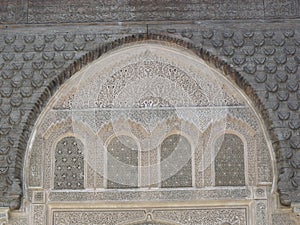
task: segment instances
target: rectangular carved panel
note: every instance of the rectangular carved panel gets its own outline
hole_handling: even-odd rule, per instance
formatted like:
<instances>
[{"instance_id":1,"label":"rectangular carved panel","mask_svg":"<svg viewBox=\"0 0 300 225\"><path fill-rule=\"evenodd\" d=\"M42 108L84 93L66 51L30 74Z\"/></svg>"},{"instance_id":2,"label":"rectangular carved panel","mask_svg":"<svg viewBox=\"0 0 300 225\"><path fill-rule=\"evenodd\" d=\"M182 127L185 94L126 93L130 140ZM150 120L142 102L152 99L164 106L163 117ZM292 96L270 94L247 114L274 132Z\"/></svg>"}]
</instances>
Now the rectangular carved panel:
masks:
<instances>
[{"instance_id":1,"label":"rectangular carved panel","mask_svg":"<svg viewBox=\"0 0 300 225\"><path fill-rule=\"evenodd\" d=\"M264 3L265 9L265 15L268 19L268 17L276 18L289 17L287 18L295 17L299 16L299 0L265 0L265 5Z\"/></svg>"},{"instance_id":2,"label":"rectangular carved panel","mask_svg":"<svg viewBox=\"0 0 300 225\"><path fill-rule=\"evenodd\" d=\"M173 209L165 210L155 210L153 213L153 219L159 219L160 221L173 222L181 224L191 225L202 224L235 224L244 225L248 224L247 219L247 208L213 208L207 209L209 208L201 209L183 209L171 210Z\"/></svg>"},{"instance_id":3,"label":"rectangular carved panel","mask_svg":"<svg viewBox=\"0 0 300 225\"><path fill-rule=\"evenodd\" d=\"M36 225L42 225L46 224L46 209L44 204L34 204L33 206L32 204L32 208L33 214L31 219L31 221L32 219L31 224Z\"/></svg>"},{"instance_id":4,"label":"rectangular carved panel","mask_svg":"<svg viewBox=\"0 0 300 225\"><path fill-rule=\"evenodd\" d=\"M106 225L115 224L133 224L137 225L146 224L184 224L188 225L195 224L235 224L244 225L248 224L247 217L248 211L247 207L225 208L219 208L177 208L155 209L125 210L89 210L81 209L83 210L58 211L54 211L52 224L58 225L85 224L108 224Z\"/></svg>"},{"instance_id":5,"label":"rectangular carved panel","mask_svg":"<svg viewBox=\"0 0 300 225\"><path fill-rule=\"evenodd\" d=\"M80 211L76 210L70 211L57 211L53 212L53 225L57 225L90 224L108 224L106 225L113 224L119 224L122 222L129 222L137 220L142 220L145 216L145 212L141 210L123 211L113 211L115 210L107 211L103 211L97 210L93 211L89 210L84 210L84 209Z\"/></svg>"},{"instance_id":6,"label":"rectangular carved panel","mask_svg":"<svg viewBox=\"0 0 300 225\"><path fill-rule=\"evenodd\" d=\"M27 1L23 0L13 0L15 1L7 0L1 0L0 7L0 24L3 23L26 23L27 21L27 14L26 16L27 8Z\"/></svg>"},{"instance_id":7,"label":"rectangular carved panel","mask_svg":"<svg viewBox=\"0 0 300 225\"><path fill-rule=\"evenodd\" d=\"M194 20L217 19L262 19L266 16L270 17L287 16L296 16L298 12L297 0L275 1L268 0L265 5L263 0L225 0L203 1L190 0L188 1L167 1L163 0L153 1L139 1L135 0L121 1L106 1L102 0L88 1L83 1L77 0L73 1L67 0L62 5L60 0L47 1L29 0L28 7L28 23L49 23L72 22L92 22L115 21L120 21L175 20Z\"/></svg>"},{"instance_id":8,"label":"rectangular carved panel","mask_svg":"<svg viewBox=\"0 0 300 225\"><path fill-rule=\"evenodd\" d=\"M152 202L162 201L179 200L183 201L200 200L239 200L252 197L251 189L248 189L243 187L243 188L220 189L216 190L217 189L187 190L181 189L161 190L141 191L143 190L135 191L125 191L125 190L117 192L100 191L98 192L84 192L75 191L77 192L60 191L50 192L48 198L48 202L62 202L87 201L99 201L103 202L122 201L136 201L137 198L140 201L149 201L150 198Z\"/></svg>"}]
</instances>

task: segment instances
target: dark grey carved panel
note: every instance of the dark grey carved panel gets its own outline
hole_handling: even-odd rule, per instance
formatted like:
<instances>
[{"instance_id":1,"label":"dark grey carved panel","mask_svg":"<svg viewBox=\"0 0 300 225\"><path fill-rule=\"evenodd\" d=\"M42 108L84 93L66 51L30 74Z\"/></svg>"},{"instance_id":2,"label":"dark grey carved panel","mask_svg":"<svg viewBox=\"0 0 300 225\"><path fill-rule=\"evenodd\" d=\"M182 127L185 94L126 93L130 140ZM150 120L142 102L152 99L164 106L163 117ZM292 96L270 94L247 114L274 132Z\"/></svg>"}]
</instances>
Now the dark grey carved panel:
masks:
<instances>
[{"instance_id":1,"label":"dark grey carved panel","mask_svg":"<svg viewBox=\"0 0 300 225\"><path fill-rule=\"evenodd\" d=\"M202 1L198 0L180 1L166 1L162 0L156 1L138 1L134 0L126 1L118 1L114 0L110 1L99 0L93 1L84 1L80 0L72 1L66 0L62 2L57 0L52 1L24 0L12 1L2 0L0 7L0 24L3 23L67 23L98 22L109 21L138 21L185 20L240 19L288 18L299 18L299 1L295 0L264 0L233 0L226 0Z\"/></svg>"},{"instance_id":2,"label":"dark grey carved panel","mask_svg":"<svg viewBox=\"0 0 300 225\"><path fill-rule=\"evenodd\" d=\"M299 2L296 0L265 0L220 0L206 1L194 0L182 1L178 0L174 1L164 1L166 0L150 1L146 0L140 1L135 0L121 1L114 0L108 1L103 0L87 1L78 0L74 1L67 0L63 1L56 0L50 1L29 0L28 3L24 0L13 1L2 1L0 12L0 23L61 23L104 22L113 21L111 22L128 21L163 21L168 20L175 21L190 20L195 21L199 20L250 19L279 18L292 18L299 17Z\"/></svg>"},{"instance_id":3,"label":"dark grey carved panel","mask_svg":"<svg viewBox=\"0 0 300 225\"><path fill-rule=\"evenodd\" d=\"M0 24L3 23L26 23L27 21L27 1L25 0L16 0L12 1L8 0L1 0L0 3Z\"/></svg>"},{"instance_id":4,"label":"dark grey carved panel","mask_svg":"<svg viewBox=\"0 0 300 225\"><path fill-rule=\"evenodd\" d=\"M237 136L233 134L226 134L223 136L219 137L215 146L215 152L216 156L215 161L215 186L241 186L245 185L245 176L244 153L244 145L241 139Z\"/></svg>"},{"instance_id":5,"label":"dark grey carved panel","mask_svg":"<svg viewBox=\"0 0 300 225\"><path fill-rule=\"evenodd\" d=\"M54 188L57 189L83 189L84 187L84 147L81 141L74 137L65 137L57 143L55 151L55 161L54 184Z\"/></svg>"},{"instance_id":6,"label":"dark grey carved panel","mask_svg":"<svg viewBox=\"0 0 300 225\"><path fill-rule=\"evenodd\" d=\"M131 137L120 135L121 136L114 137L109 143L107 147L107 188L133 188L138 187L138 162L139 164L138 157L138 147L136 142Z\"/></svg>"},{"instance_id":7,"label":"dark grey carved panel","mask_svg":"<svg viewBox=\"0 0 300 225\"><path fill-rule=\"evenodd\" d=\"M289 17L294 18L298 16L299 16L299 1L297 0L266 0L264 1L265 11L265 17L274 18L287 18Z\"/></svg>"},{"instance_id":8,"label":"dark grey carved panel","mask_svg":"<svg viewBox=\"0 0 300 225\"><path fill-rule=\"evenodd\" d=\"M161 147L161 161L160 165L161 179L161 187L167 188L182 187L192 187L192 153L191 146L188 140L184 137L180 135L175 134L169 136L162 142Z\"/></svg>"}]
</instances>

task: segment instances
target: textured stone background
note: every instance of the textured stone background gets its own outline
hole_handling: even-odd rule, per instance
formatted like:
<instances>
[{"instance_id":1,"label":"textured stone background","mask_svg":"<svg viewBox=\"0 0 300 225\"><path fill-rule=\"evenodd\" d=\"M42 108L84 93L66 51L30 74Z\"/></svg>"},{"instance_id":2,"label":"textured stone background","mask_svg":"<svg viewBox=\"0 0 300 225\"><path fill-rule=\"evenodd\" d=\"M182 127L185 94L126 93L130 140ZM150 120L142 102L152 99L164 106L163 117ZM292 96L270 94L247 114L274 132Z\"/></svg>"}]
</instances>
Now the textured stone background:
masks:
<instances>
[{"instance_id":1,"label":"textured stone background","mask_svg":"<svg viewBox=\"0 0 300 225\"><path fill-rule=\"evenodd\" d=\"M61 84L84 65L109 50L126 42L149 39L158 39L178 43L194 50L207 61L224 71L224 74L238 84L254 102L265 120L276 155L278 175L278 189L282 204L289 205L292 201L300 203L300 92L299 88L300 76L299 66L300 62L300 37L299 0L231 1L198 1L194 0L186 1L117 1L62 1L41 1L31 0L27 1L17 0L12 2L0 0L0 7L0 80L0 206L9 206L17 209L20 203L23 161L28 140L34 124L45 105ZM83 22L91 24L79 25ZM228 19L225 23L222 19ZM93 24L95 22L106 22Z\"/></svg>"},{"instance_id":2,"label":"textured stone background","mask_svg":"<svg viewBox=\"0 0 300 225\"><path fill-rule=\"evenodd\" d=\"M167 20L172 21L193 20L244 19L264 19L287 18L299 18L299 0L156 0L152 1L146 0L91 0L87 1L79 0L53 0L49 1L41 0L16 0L12 1L6 0L1 0L0 11L0 23L40 24L51 23L71 23L94 22L111 22L128 21L156 21Z\"/></svg>"}]
</instances>

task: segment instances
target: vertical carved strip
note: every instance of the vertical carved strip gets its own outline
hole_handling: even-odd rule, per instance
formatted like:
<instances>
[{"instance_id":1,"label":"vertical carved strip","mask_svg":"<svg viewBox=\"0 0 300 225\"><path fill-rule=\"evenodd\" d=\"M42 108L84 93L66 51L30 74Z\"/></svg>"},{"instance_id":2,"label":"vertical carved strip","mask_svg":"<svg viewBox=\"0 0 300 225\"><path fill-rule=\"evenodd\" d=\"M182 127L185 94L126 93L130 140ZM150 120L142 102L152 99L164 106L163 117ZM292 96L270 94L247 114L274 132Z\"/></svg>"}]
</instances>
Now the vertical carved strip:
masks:
<instances>
[{"instance_id":1,"label":"vertical carved strip","mask_svg":"<svg viewBox=\"0 0 300 225\"><path fill-rule=\"evenodd\" d=\"M195 155L195 161L194 159L195 166L194 164L195 172L195 186L198 187L203 187L204 185L204 173L203 156L203 144L199 143L198 147L197 145L194 153Z\"/></svg>"},{"instance_id":2,"label":"vertical carved strip","mask_svg":"<svg viewBox=\"0 0 300 225\"><path fill-rule=\"evenodd\" d=\"M149 156L150 151L141 151L141 155L140 170L140 186L143 187L148 187L150 183L149 164L149 160L150 154Z\"/></svg>"},{"instance_id":3,"label":"vertical carved strip","mask_svg":"<svg viewBox=\"0 0 300 225\"><path fill-rule=\"evenodd\" d=\"M34 225L45 225L46 223L46 210L45 205L41 204L33 204L32 207L33 214L31 220L32 218L32 220L31 224Z\"/></svg>"},{"instance_id":4,"label":"vertical carved strip","mask_svg":"<svg viewBox=\"0 0 300 225\"><path fill-rule=\"evenodd\" d=\"M257 140L251 136L248 136L247 141L246 149L247 159L246 164L247 162L247 167L244 167L248 170L246 171L248 176L247 178L248 180L248 185L253 186L257 185L256 184L257 178L257 163L255 159L256 159L257 151Z\"/></svg>"},{"instance_id":5,"label":"vertical carved strip","mask_svg":"<svg viewBox=\"0 0 300 225\"><path fill-rule=\"evenodd\" d=\"M257 151L257 171L258 183L272 182L272 171L271 158L269 153L267 144L266 143L263 139L263 137L262 137L258 140Z\"/></svg>"},{"instance_id":6,"label":"vertical carved strip","mask_svg":"<svg viewBox=\"0 0 300 225\"><path fill-rule=\"evenodd\" d=\"M41 137L39 136L37 136L32 147L29 165L29 175L28 173L29 179L29 186L32 187L42 187L42 164L39 162L42 162L43 158L43 141Z\"/></svg>"},{"instance_id":7,"label":"vertical carved strip","mask_svg":"<svg viewBox=\"0 0 300 225\"><path fill-rule=\"evenodd\" d=\"M257 201L255 204L255 213L256 223L254 224L259 225L268 225L267 210L267 202L265 201Z\"/></svg>"}]
</instances>

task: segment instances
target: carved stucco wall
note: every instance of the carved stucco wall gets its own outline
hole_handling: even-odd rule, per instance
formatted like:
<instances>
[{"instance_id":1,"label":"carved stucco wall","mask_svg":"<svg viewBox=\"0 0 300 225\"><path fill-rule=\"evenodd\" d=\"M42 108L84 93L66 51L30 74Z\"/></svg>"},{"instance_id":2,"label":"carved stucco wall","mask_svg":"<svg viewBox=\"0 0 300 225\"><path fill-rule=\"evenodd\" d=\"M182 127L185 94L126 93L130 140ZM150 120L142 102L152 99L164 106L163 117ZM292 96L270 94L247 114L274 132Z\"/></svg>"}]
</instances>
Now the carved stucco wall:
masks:
<instances>
[{"instance_id":1,"label":"carved stucco wall","mask_svg":"<svg viewBox=\"0 0 300 225\"><path fill-rule=\"evenodd\" d=\"M26 155L24 170L24 193L23 208L31 224L129 224L142 221L176 224L235 224L265 224L271 222L271 216L276 209L271 204L275 196L271 188L273 176L271 149L267 144L261 122L247 100L235 86L190 51L177 45L168 46L165 42L145 40L141 42L128 44L107 53L81 70L65 84L51 100L37 122ZM229 153L224 156L220 142L227 143L225 150L235 149L239 144L241 153L237 163ZM222 177L215 176L219 153L222 154ZM84 188L82 185L81 172L76 172L79 164L84 170ZM78 162L78 154L84 157L84 165ZM218 185L217 179L223 179L225 188ZM237 177L233 170L243 168ZM128 209L121 206L125 203L129 203ZM237 138L231 138L229 142L223 135ZM75 188L76 183L80 183L80 189ZM110 210L110 205L119 210ZM241 176L245 180L240 184ZM235 163L241 164L238 168Z\"/></svg>"},{"instance_id":2,"label":"carved stucco wall","mask_svg":"<svg viewBox=\"0 0 300 225\"><path fill-rule=\"evenodd\" d=\"M22 192L22 165L28 139L35 121L47 101L64 81L86 64L105 52L124 43L147 39L158 39L180 44L194 50L201 57L221 70L238 84L253 101L264 119L271 138L276 155L278 176L278 188L282 205L289 205L293 202L299 202L299 106L299 47L300 43L299 24L299 1L291 1L223 2L205 3L193 2L185 4L187 11L176 10L176 7L183 7L169 2L163 3L163 9L157 14L156 10L147 10L154 5L143 4L130 9L126 1L119 3L113 2L98 8L91 12L89 7L79 2L66 4L70 10L62 15L51 12L50 8L58 10L59 3L39 4L34 1L23 1L11 3L5 0L1 6L1 20L0 49L1 53L0 62L1 75L0 88L1 97L0 102L1 123L0 130L1 177L0 187L1 205L18 209ZM138 21L133 23L90 25L72 25L71 23L82 22L121 21ZM71 24L62 26L45 25L31 26L27 24L46 23L59 23L63 21ZM207 20L225 18L232 20L225 22ZM104 14L101 10L108 12L108 8L114 14ZM17 22L16 26L4 25ZM235 19L253 19L248 21ZM156 22L138 22L147 20ZM271 20L279 17L280 21ZM261 22L254 19L265 19ZM172 23L164 20L175 20ZM191 8L195 9L192 15Z\"/></svg>"}]
</instances>

